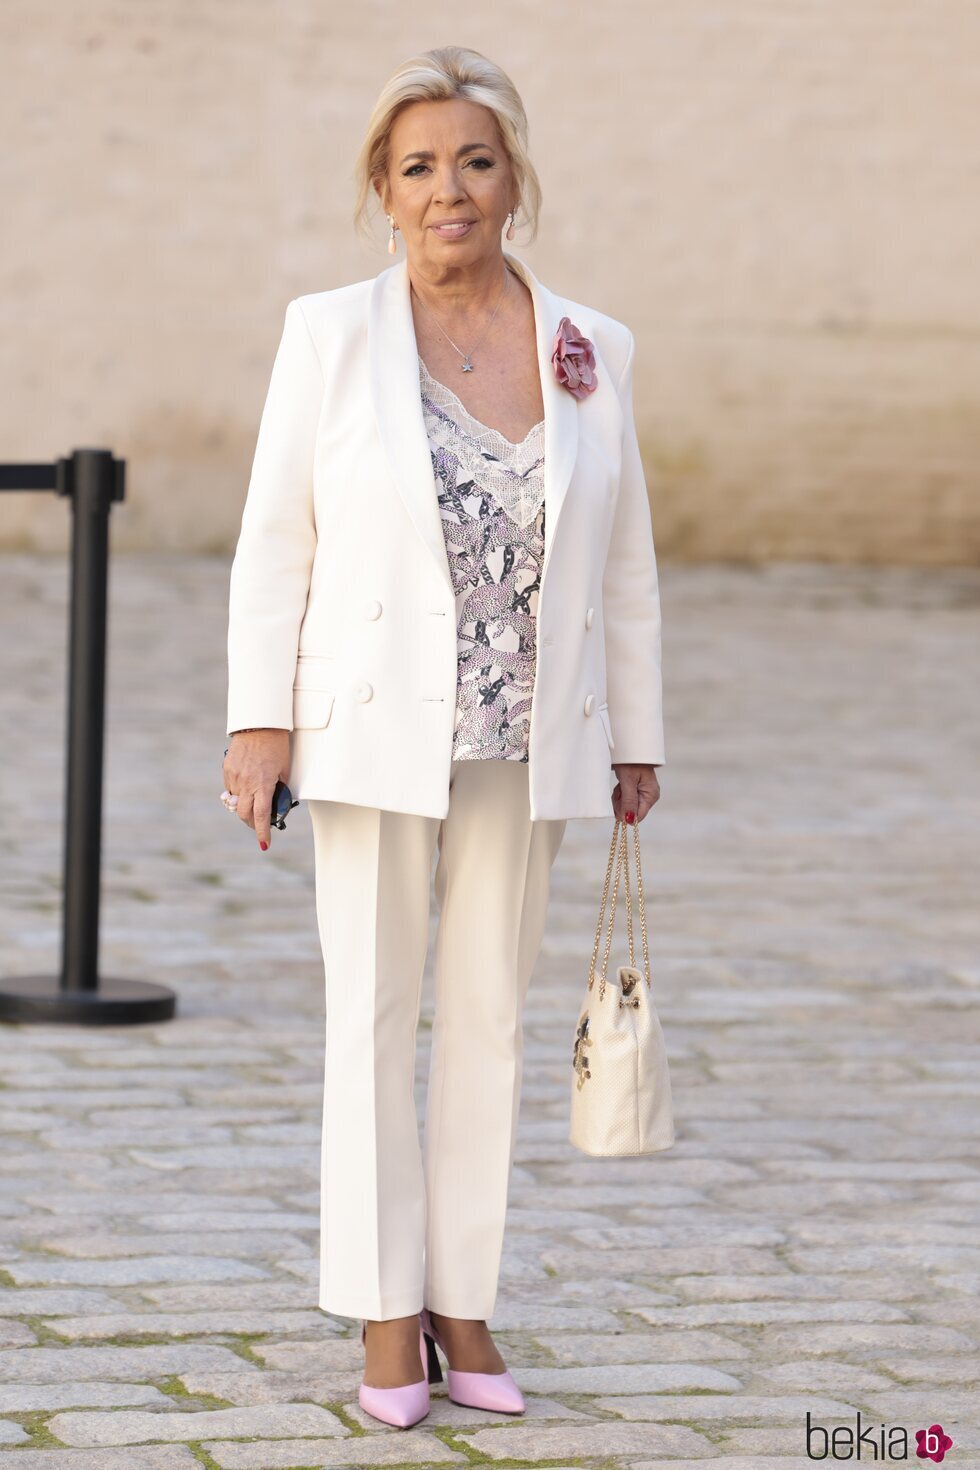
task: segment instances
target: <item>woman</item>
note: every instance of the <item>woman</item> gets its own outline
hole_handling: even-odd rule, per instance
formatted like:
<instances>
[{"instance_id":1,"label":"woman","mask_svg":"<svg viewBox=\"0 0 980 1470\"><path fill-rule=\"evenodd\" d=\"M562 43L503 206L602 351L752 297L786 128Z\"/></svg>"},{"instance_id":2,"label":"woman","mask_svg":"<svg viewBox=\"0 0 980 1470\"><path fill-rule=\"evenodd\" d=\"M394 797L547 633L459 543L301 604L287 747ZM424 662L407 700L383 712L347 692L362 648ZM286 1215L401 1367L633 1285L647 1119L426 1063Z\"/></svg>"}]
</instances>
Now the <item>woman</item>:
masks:
<instances>
[{"instance_id":1,"label":"woman","mask_svg":"<svg viewBox=\"0 0 980 1470\"><path fill-rule=\"evenodd\" d=\"M643 819L660 795L655 768L663 763L658 582L650 515L632 411L633 335L620 321L550 292L502 243L522 215L535 231L540 189L526 150L527 118L511 79L479 52L446 46L407 61L381 90L358 163L360 224L372 187L406 256L374 278L290 301L264 409L230 585L228 734L224 800L269 848L271 795L279 778L309 804L314 836L317 914L325 967L327 1030L322 1147L321 1309L361 1319L366 1364L359 1402L374 1417L405 1427L424 1416L443 1350L454 1401L515 1413L525 1404L486 1327L494 1308L521 1084L522 1006L544 927L550 871L569 817ZM422 1152L413 1100L416 1030L428 932L431 862L437 853L436 1006Z\"/></svg>"}]
</instances>

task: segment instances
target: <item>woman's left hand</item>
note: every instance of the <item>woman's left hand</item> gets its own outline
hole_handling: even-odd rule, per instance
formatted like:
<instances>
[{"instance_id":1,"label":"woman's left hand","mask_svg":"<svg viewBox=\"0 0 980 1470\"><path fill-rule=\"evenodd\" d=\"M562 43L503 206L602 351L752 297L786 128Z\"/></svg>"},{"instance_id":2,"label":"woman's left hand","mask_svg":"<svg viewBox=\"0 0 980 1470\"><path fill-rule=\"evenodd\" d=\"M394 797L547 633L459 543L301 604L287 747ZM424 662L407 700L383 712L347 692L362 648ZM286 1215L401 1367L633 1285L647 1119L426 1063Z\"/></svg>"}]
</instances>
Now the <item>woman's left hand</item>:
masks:
<instances>
[{"instance_id":1,"label":"woman's left hand","mask_svg":"<svg viewBox=\"0 0 980 1470\"><path fill-rule=\"evenodd\" d=\"M630 821L629 813L637 823L642 820L660 797L660 789L655 766L651 764L613 764L618 782L612 793L614 816L619 820Z\"/></svg>"}]
</instances>

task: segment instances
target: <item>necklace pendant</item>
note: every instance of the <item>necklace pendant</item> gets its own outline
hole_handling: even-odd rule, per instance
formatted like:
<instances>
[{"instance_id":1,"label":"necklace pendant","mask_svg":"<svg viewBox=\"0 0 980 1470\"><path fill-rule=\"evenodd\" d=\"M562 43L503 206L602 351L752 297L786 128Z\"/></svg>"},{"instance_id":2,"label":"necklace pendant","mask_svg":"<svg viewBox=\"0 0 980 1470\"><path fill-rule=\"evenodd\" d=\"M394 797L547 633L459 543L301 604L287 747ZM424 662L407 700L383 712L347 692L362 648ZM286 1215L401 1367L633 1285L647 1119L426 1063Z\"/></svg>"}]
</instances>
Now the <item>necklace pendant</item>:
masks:
<instances>
[{"instance_id":1,"label":"necklace pendant","mask_svg":"<svg viewBox=\"0 0 980 1470\"><path fill-rule=\"evenodd\" d=\"M464 359L461 371L466 372L472 372L474 369L472 364L470 363L468 355Z\"/></svg>"}]
</instances>

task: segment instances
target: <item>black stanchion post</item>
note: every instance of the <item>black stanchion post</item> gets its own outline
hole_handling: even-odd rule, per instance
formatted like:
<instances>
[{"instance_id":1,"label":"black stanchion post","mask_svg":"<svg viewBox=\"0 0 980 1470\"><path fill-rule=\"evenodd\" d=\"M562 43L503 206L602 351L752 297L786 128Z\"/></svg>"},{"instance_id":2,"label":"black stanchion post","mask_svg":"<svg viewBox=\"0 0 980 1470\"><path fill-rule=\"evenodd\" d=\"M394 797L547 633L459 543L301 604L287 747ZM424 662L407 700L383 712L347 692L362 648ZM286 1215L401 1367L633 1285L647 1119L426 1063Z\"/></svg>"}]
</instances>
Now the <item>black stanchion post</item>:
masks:
<instances>
[{"instance_id":1,"label":"black stanchion post","mask_svg":"<svg viewBox=\"0 0 980 1470\"><path fill-rule=\"evenodd\" d=\"M97 1025L167 1020L175 1014L176 996L170 989L148 982L116 978L100 979L98 968L108 591L109 518L112 501L123 499L125 465L107 450L81 449L52 466L0 466L0 490L53 488L71 500L73 521L69 636L68 709L64 849L64 891L61 976L26 976L0 981L0 1019L10 1021L55 1021Z\"/></svg>"},{"instance_id":2,"label":"black stanchion post","mask_svg":"<svg viewBox=\"0 0 980 1470\"><path fill-rule=\"evenodd\" d=\"M109 516L115 477L112 456L105 450L80 450L73 457L71 505L73 518L68 688L68 736L66 774L64 852L64 903L62 945L62 989L67 992L92 992L98 990L98 959L106 667Z\"/></svg>"}]
</instances>

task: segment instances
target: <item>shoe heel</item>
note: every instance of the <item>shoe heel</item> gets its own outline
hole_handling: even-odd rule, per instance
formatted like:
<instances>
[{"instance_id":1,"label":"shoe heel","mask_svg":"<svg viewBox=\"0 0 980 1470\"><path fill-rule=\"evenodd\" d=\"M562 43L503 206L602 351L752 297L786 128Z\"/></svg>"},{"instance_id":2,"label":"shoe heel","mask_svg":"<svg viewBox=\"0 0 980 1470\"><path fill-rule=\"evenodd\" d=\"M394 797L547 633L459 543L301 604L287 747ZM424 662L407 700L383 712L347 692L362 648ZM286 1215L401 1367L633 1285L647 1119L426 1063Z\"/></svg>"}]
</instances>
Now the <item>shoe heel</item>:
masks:
<instances>
[{"instance_id":1,"label":"shoe heel","mask_svg":"<svg viewBox=\"0 0 980 1470\"><path fill-rule=\"evenodd\" d=\"M426 1350L427 1370L427 1377L430 1384L443 1382L443 1373L438 1358L434 1340L429 1334L423 1331Z\"/></svg>"},{"instance_id":2,"label":"shoe heel","mask_svg":"<svg viewBox=\"0 0 980 1470\"><path fill-rule=\"evenodd\" d=\"M427 1331L421 1334L425 1338L426 1352L426 1371L428 1369L429 1383L442 1383L442 1365L435 1350L435 1344Z\"/></svg>"}]
</instances>

